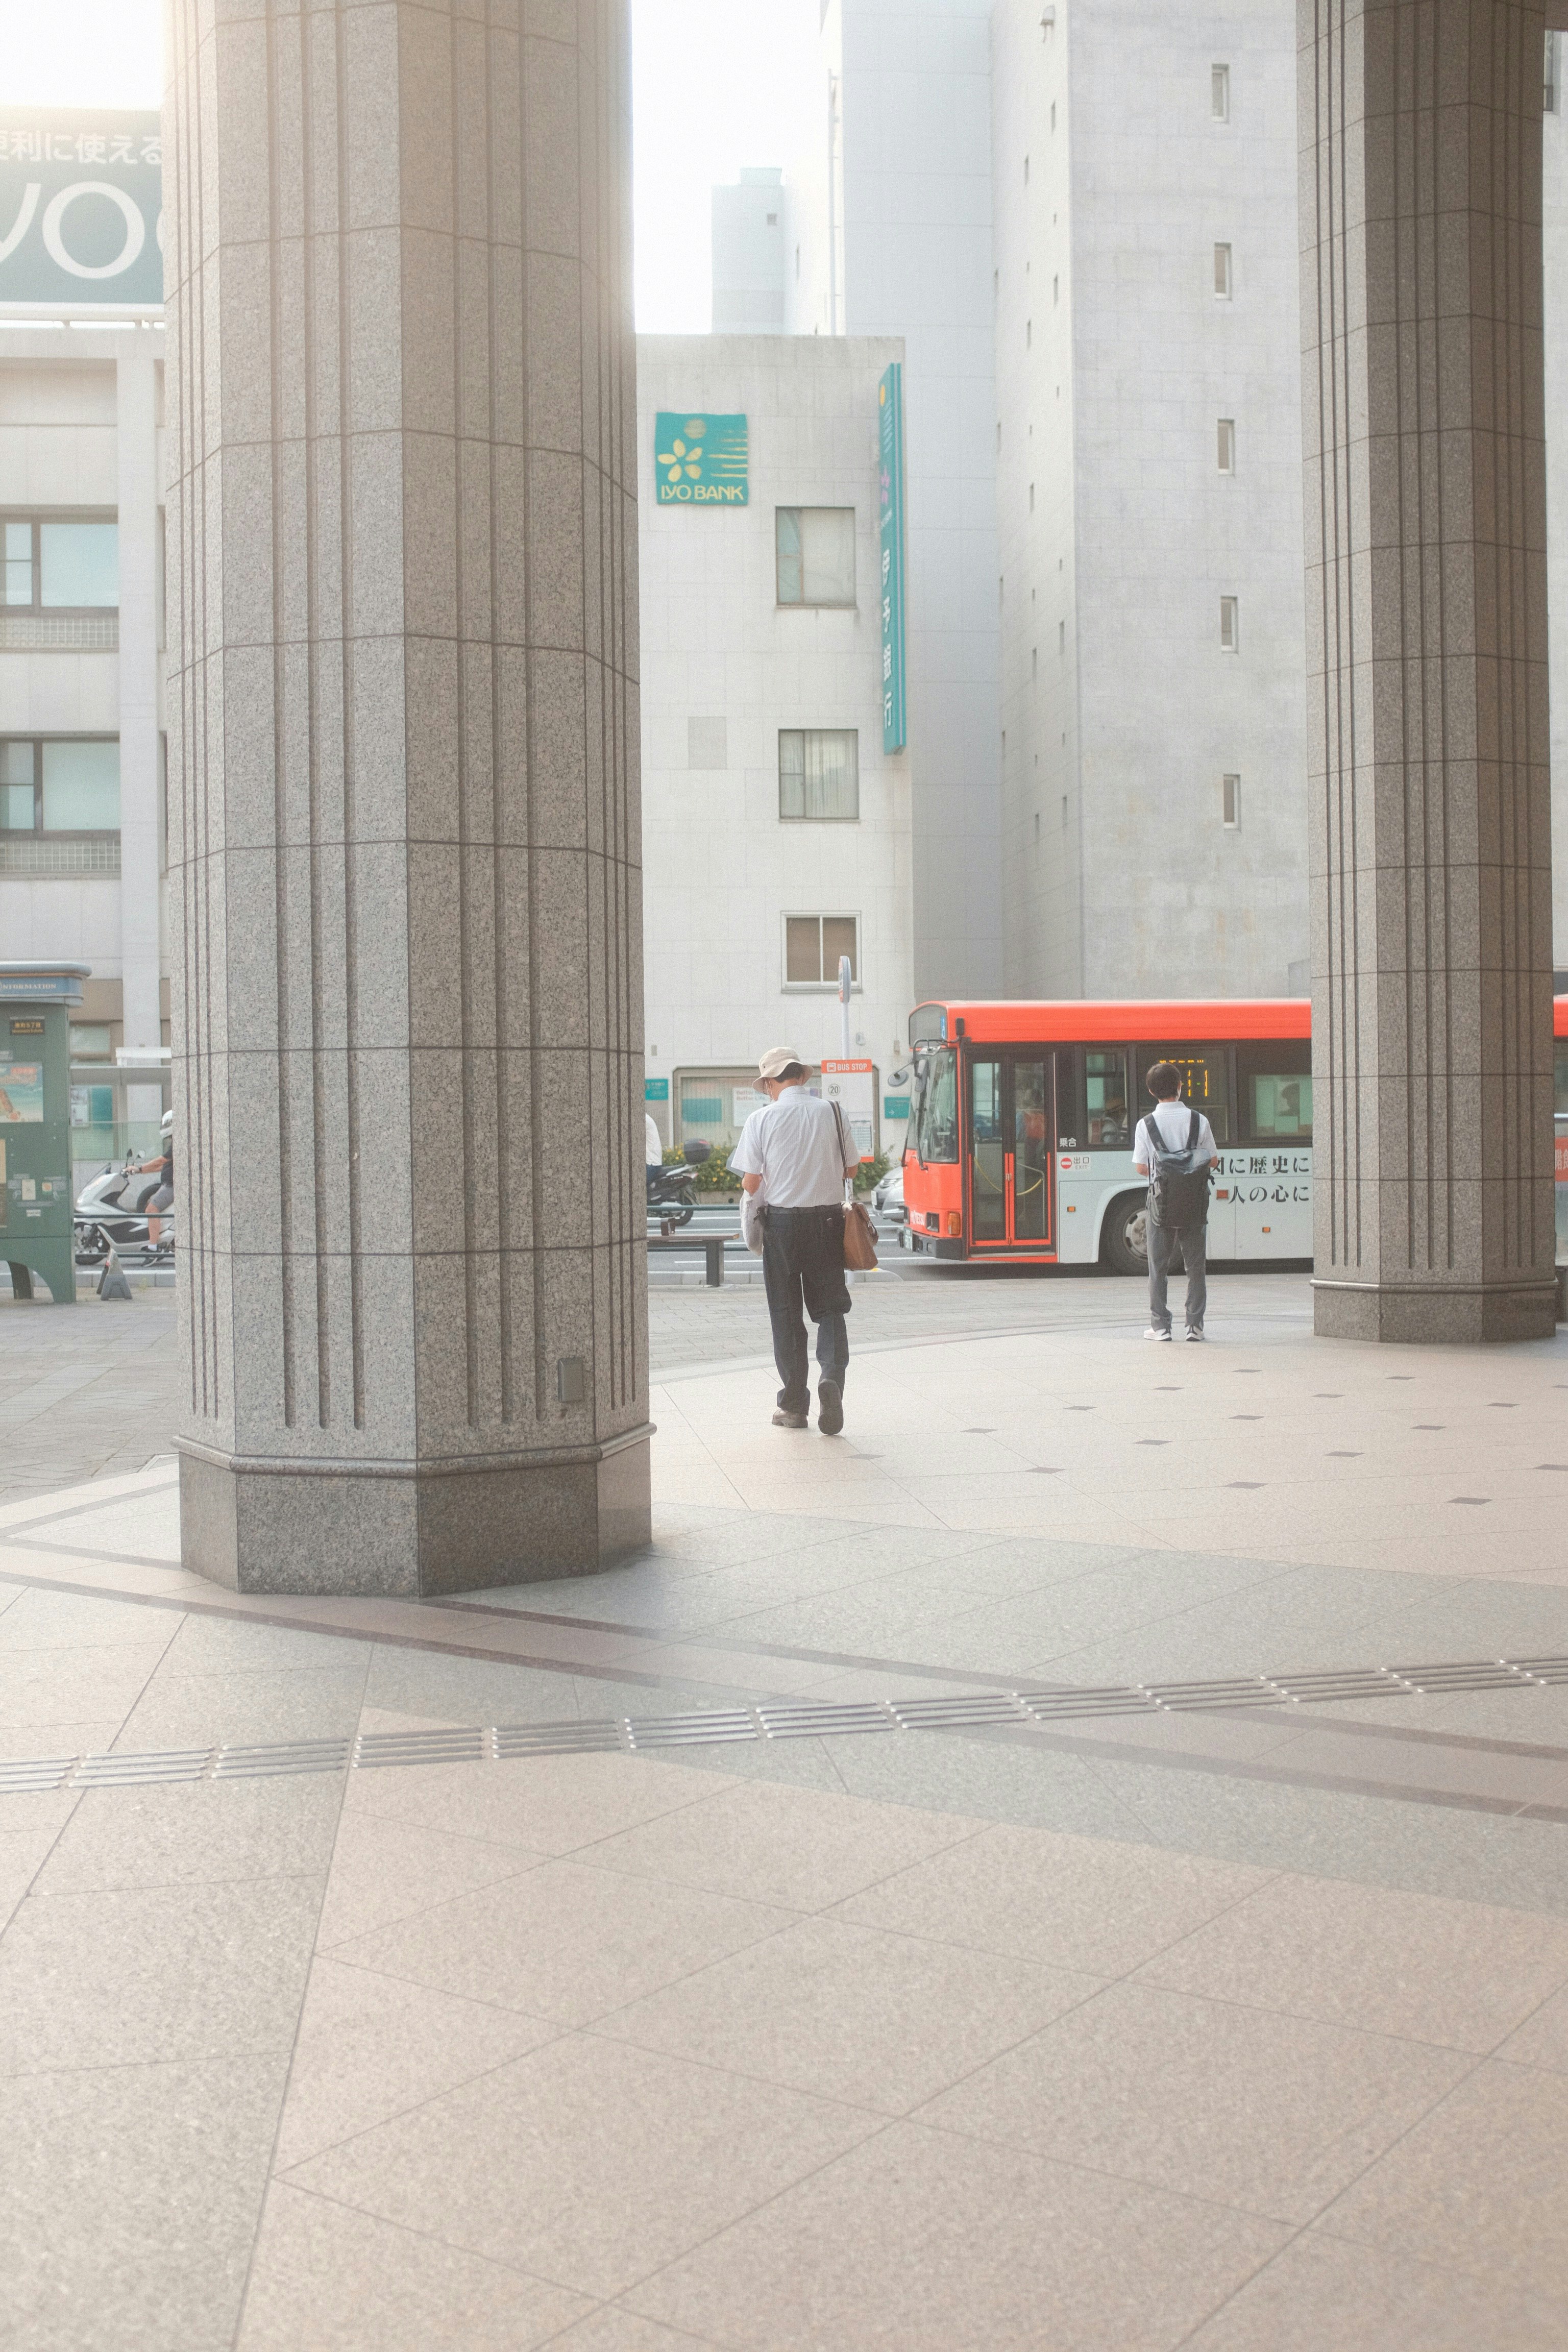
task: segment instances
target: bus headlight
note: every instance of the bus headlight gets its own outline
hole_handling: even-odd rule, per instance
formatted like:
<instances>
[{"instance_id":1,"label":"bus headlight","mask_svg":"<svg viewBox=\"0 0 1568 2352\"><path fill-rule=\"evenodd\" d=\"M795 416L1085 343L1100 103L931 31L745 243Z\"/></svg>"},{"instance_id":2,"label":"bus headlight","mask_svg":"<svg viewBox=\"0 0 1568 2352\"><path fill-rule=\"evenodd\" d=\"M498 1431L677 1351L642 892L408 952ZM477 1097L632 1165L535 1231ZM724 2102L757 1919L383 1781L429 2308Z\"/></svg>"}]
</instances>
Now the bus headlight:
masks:
<instances>
[{"instance_id":1,"label":"bus headlight","mask_svg":"<svg viewBox=\"0 0 1568 2352\"><path fill-rule=\"evenodd\" d=\"M952 1238L961 1238L963 1232L963 1223L962 1214L959 1211L953 1210L947 1213L945 1221L947 1235Z\"/></svg>"}]
</instances>

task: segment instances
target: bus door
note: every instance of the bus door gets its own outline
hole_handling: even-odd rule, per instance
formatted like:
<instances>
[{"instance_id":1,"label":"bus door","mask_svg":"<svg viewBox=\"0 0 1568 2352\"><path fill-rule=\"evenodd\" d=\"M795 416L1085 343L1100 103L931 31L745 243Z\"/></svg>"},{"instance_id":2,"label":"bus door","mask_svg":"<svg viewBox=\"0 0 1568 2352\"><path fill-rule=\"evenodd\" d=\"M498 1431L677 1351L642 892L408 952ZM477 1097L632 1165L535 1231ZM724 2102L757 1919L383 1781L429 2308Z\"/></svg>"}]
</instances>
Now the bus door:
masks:
<instances>
[{"instance_id":1,"label":"bus door","mask_svg":"<svg viewBox=\"0 0 1568 2352\"><path fill-rule=\"evenodd\" d=\"M969 1136L969 1234L972 1246L982 1254L1006 1248L1055 1249L1054 1137L1054 1055L1026 1049L1022 1051L976 1052L970 1058Z\"/></svg>"}]
</instances>

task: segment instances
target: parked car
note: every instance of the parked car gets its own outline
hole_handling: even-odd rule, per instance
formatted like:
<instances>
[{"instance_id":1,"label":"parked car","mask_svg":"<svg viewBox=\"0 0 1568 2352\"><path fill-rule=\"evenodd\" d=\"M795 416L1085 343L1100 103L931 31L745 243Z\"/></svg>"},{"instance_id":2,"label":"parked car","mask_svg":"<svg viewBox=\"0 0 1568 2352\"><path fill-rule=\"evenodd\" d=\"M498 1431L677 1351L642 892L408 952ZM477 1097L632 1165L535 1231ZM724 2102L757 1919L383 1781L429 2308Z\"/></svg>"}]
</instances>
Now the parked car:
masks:
<instances>
[{"instance_id":1,"label":"parked car","mask_svg":"<svg viewBox=\"0 0 1568 2352\"><path fill-rule=\"evenodd\" d=\"M901 1160L883 1177L874 1190L872 1197L873 1207L878 1215L892 1223L903 1222L906 1215L903 1192L903 1170Z\"/></svg>"}]
</instances>

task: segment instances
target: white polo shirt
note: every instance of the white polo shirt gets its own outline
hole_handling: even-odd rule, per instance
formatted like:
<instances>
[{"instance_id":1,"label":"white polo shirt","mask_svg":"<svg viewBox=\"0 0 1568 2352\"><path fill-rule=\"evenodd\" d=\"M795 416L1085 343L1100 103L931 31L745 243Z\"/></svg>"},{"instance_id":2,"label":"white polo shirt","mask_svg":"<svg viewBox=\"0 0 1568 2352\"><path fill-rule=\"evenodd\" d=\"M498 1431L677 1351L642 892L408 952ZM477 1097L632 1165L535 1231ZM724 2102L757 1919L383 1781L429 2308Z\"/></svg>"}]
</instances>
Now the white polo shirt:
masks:
<instances>
[{"instance_id":1,"label":"white polo shirt","mask_svg":"<svg viewBox=\"0 0 1568 2352\"><path fill-rule=\"evenodd\" d=\"M803 1084L787 1087L776 1100L755 1110L747 1118L729 1165L733 1171L762 1176L761 1195L768 1205L784 1209L842 1204L845 1175L859 1166L859 1155L851 1132L841 1127L832 1105L810 1094Z\"/></svg>"},{"instance_id":2,"label":"white polo shirt","mask_svg":"<svg viewBox=\"0 0 1568 2352\"><path fill-rule=\"evenodd\" d=\"M1165 1149L1174 1151L1184 1150L1191 1122L1191 1107L1178 1097L1152 1105L1152 1115ZM1197 1160L1213 1160L1218 1156L1207 1118L1198 1113ZM1140 1118L1135 1137L1134 1167L1140 1173L1149 1173L1147 1140L1143 1124Z\"/></svg>"}]
</instances>

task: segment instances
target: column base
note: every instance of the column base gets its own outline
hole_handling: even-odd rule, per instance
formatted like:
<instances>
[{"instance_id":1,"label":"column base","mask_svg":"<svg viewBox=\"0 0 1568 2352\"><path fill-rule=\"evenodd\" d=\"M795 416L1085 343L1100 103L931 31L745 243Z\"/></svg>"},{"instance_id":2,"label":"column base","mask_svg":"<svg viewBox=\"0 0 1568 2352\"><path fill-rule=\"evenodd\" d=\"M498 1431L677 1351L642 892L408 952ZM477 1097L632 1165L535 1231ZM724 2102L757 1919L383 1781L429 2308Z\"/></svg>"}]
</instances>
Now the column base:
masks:
<instances>
[{"instance_id":1,"label":"column base","mask_svg":"<svg viewBox=\"0 0 1568 2352\"><path fill-rule=\"evenodd\" d=\"M1314 1331L1319 1336L1392 1343L1464 1344L1551 1339L1556 1330L1555 1287L1551 1276L1510 1284L1426 1286L1361 1284L1321 1278L1314 1281Z\"/></svg>"},{"instance_id":2,"label":"column base","mask_svg":"<svg viewBox=\"0 0 1568 2352\"><path fill-rule=\"evenodd\" d=\"M184 1567L234 1591L301 1594L425 1597L587 1574L646 1545L651 1538L649 1429L584 1456L506 1467L380 1469L225 1460L184 1442L180 1455L182 1560Z\"/></svg>"}]
</instances>

